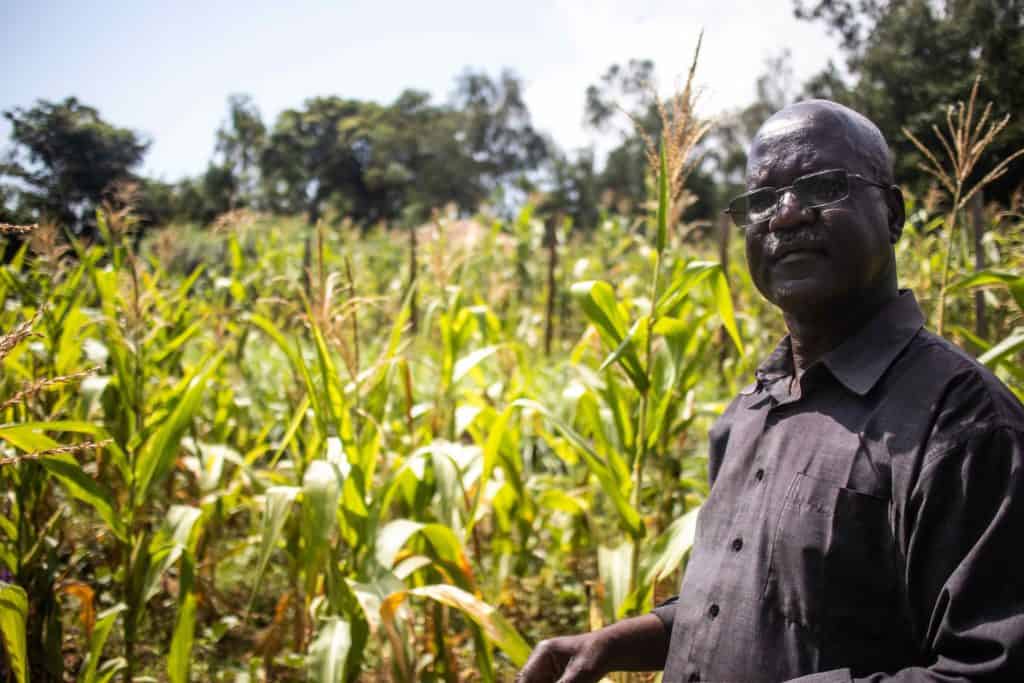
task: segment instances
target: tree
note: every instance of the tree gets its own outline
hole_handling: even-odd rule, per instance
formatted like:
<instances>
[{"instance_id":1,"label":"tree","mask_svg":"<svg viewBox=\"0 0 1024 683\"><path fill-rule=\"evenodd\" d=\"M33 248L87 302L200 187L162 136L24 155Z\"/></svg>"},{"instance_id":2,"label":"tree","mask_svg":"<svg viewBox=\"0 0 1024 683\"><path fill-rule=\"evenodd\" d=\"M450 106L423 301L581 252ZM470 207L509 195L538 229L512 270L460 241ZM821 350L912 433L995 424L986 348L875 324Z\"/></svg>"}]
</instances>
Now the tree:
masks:
<instances>
[{"instance_id":1,"label":"tree","mask_svg":"<svg viewBox=\"0 0 1024 683\"><path fill-rule=\"evenodd\" d=\"M458 77L451 103L452 108L459 114L461 136L467 147L465 151L476 162L477 170L485 187L492 190L516 176L536 169L550 154L547 141L532 125L529 110L523 97L521 80L512 71L504 70L495 81L485 73L468 70Z\"/></svg>"},{"instance_id":2,"label":"tree","mask_svg":"<svg viewBox=\"0 0 1024 683\"><path fill-rule=\"evenodd\" d=\"M309 99L303 109L287 110L280 115L260 155L262 195L268 207L277 212L305 212L310 223L316 223L326 207L363 223L402 216L424 217L433 208L453 202L463 211L475 211L490 195L533 171L548 154L547 141L533 129L518 79L506 71L497 82L482 73L468 72L458 79L455 94L447 105L433 104L427 93L407 89L390 106L329 96Z\"/></svg>"},{"instance_id":3,"label":"tree","mask_svg":"<svg viewBox=\"0 0 1024 683\"><path fill-rule=\"evenodd\" d=\"M134 179L132 169L140 164L149 145L140 135L128 129L119 128L103 120L96 109L83 104L72 96L58 103L41 100L29 109L16 108L3 114L12 125L11 139L14 144L11 160L3 166L3 174L15 178L18 191L17 207L37 218L48 218L78 229L91 223L93 211L102 199L105 191L115 183Z\"/></svg>"},{"instance_id":4,"label":"tree","mask_svg":"<svg viewBox=\"0 0 1024 683\"><path fill-rule=\"evenodd\" d=\"M331 96L308 99L303 109L289 109L280 114L260 159L263 189L268 205L275 211L289 213L305 213L310 224L315 224L319 219L326 201L333 200L347 213L361 214L366 212L368 192L364 182L363 168L369 159L370 145L366 135L366 119L376 114L377 105Z\"/></svg>"},{"instance_id":5,"label":"tree","mask_svg":"<svg viewBox=\"0 0 1024 683\"><path fill-rule=\"evenodd\" d=\"M842 48L846 54L850 80L843 79L833 65L805 86L809 95L832 97L862 112L877 123L895 152L899 179L922 185L925 180L915 166L920 157L900 129L904 126L921 139L932 139L931 124L944 122L945 107L953 102L967 100L975 75L983 75L979 101L996 101L999 113L1024 111L1024 91L1019 87L1020 75L1024 70L1024 0L902 0L897 2L877 0L815 0L811 6L800 0L796 4L797 17L821 21L842 36ZM1017 115L977 168L990 169L995 161L1024 145L1024 117ZM986 189L987 196L1003 201L1024 182L1024 170L1018 165Z\"/></svg>"},{"instance_id":6,"label":"tree","mask_svg":"<svg viewBox=\"0 0 1024 683\"><path fill-rule=\"evenodd\" d=\"M219 166L231 173L235 180L231 183L232 193L227 201L229 208L235 208L241 206L252 206L257 203L259 161L267 141L267 130L259 111L250 96L237 94L228 98L228 118L217 131L216 153L220 156Z\"/></svg>"}]
</instances>

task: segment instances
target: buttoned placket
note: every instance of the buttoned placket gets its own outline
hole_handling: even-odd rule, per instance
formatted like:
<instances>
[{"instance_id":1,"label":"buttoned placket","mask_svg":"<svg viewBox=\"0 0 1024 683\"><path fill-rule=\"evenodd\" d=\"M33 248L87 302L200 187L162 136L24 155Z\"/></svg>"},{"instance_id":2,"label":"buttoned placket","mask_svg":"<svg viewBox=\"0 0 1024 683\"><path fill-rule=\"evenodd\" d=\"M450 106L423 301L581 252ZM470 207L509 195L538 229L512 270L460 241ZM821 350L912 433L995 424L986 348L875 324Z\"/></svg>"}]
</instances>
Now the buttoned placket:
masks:
<instances>
[{"instance_id":1,"label":"buttoned placket","mask_svg":"<svg viewBox=\"0 0 1024 683\"><path fill-rule=\"evenodd\" d=\"M760 515L765 502L767 468L758 454L759 448L769 415L780 403L759 383L748 410L757 410L760 414L747 433L743 435L745 443L737 444L737 450L742 452L743 457L752 458L749 480L729 531L722 546L714 550L719 556L722 569L717 575L724 578L732 575L729 566L744 561L742 531L752 528L753 521ZM736 592L741 587L724 585L720 580L709 592L704 622L694 634L689 665L689 681L701 681L701 662L695 660L694 654L702 652L713 651L721 635L719 615L730 606L728 592Z\"/></svg>"}]
</instances>

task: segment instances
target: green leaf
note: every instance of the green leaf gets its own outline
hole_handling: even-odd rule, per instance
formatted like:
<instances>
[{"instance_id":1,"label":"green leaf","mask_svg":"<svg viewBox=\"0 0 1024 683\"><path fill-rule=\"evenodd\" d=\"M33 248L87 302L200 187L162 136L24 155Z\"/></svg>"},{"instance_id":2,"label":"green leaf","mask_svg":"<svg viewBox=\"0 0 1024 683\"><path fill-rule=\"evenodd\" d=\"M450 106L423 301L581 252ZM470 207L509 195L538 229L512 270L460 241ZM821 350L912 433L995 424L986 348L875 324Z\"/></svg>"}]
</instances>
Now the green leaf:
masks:
<instances>
[{"instance_id":1,"label":"green leaf","mask_svg":"<svg viewBox=\"0 0 1024 683\"><path fill-rule=\"evenodd\" d=\"M963 289L1000 285L1007 286L1019 309L1024 313L1024 276L1017 273L988 270L983 270L956 281L947 288L947 293L953 293Z\"/></svg>"},{"instance_id":2,"label":"green leaf","mask_svg":"<svg viewBox=\"0 0 1024 683\"><path fill-rule=\"evenodd\" d=\"M162 480L170 470L178 453L181 439L189 428L193 418L200 406L205 387L224 358L224 352L221 352L207 363L204 367L200 365L176 387L177 398L168 416L147 442L139 456L137 467L137 479L135 488L138 497L136 504L146 500L151 485Z\"/></svg>"},{"instance_id":3,"label":"green leaf","mask_svg":"<svg viewBox=\"0 0 1024 683\"><path fill-rule=\"evenodd\" d=\"M632 558L634 550L634 544L626 540L615 548L609 548L601 545L598 549L598 564L599 574L604 590L604 602L603 606L606 622L614 621L620 617L619 609L625 602L628 595L632 570Z\"/></svg>"},{"instance_id":4,"label":"green leaf","mask_svg":"<svg viewBox=\"0 0 1024 683\"><path fill-rule=\"evenodd\" d=\"M117 537L122 540L128 540L123 522L117 512L113 496L103 487L86 473L72 455L67 453L55 453L40 457L38 461L73 497L91 506ZM0 429L0 438L27 453L49 450L57 448L61 445L38 430L49 428L63 431L60 426L63 423L44 423L38 422Z\"/></svg>"},{"instance_id":5,"label":"green leaf","mask_svg":"<svg viewBox=\"0 0 1024 683\"><path fill-rule=\"evenodd\" d=\"M604 359L598 369L599 372L603 372L606 368L622 359L624 355L643 345L637 343L637 338L642 332L646 330L649 318L648 316L644 316L634 322L616 349Z\"/></svg>"},{"instance_id":6,"label":"green leaf","mask_svg":"<svg viewBox=\"0 0 1024 683\"><path fill-rule=\"evenodd\" d=\"M537 402L525 399L521 399L514 402L516 406L533 410L542 414L575 446L591 471L597 478L603 491L611 500L619 515L622 526L633 538L641 538L644 534L644 528L638 512L628 501L629 480L621 481L613 474L618 468L608 466L587 441L568 425L557 418L546 408Z\"/></svg>"},{"instance_id":7,"label":"green leaf","mask_svg":"<svg viewBox=\"0 0 1024 683\"><path fill-rule=\"evenodd\" d=\"M342 478L336 466L324 460L313 460L309 465L303 478L301 511L302 533L305 543L304 563L308 574L312 577L327 552L337 526L337 515L339 499L341 494Z\"/></svg>"},{"instance_id":8,"label":"green leaf","mask_svg":"<svg viewBox=\"0 0 1024 683\"><path fill-rule=\"evenodd\" d=\"M255 581L249 602L250 608L263 578L270 558L279 541L292 504L298 495L300 488L292 486L269 487L264 496L265 502L262 523L262 530Z\"/></svg>"},{"instance_id":9,"label":"green leaf","mask_svg":"<svg viewBox=\"0 0 1024 683\"><path fill-rule=\"evenodd\" d=\"M392 569L399 552L409 543L413 536L419 535L426 540L429 547L426 552L438 566L448 570L452 580L465 587L470 587L472 579L472 571L462 545L452 529L444 525L435 523L427 524L406 519L390 521L378 534L376 546L376 559L385 569Z\"/></svg>"},{"instance_id":10,"label":"green leaf","mask_svg":"<svg viewBox=\"0 0 1024 683\"><path fill-rule=\"evenodd\" d=\"M733 303L727 280L724 273L720 270L715 275L712 283L717 311L722 322L738 351L743 355L744 349L735 320Z\"/></svg>"},{"instance_id":11,"label":"green leaf","mask_svg":"<svg viewBox=\"0 0 1024 683\"><path fill-rule=\"evenodd\" d=\"M376 561L383 567L387 569L393 568L395 560L398 554L408 541L410 537L422 529L424 523L406 519L400 519L390 522L379 531L375 547Z\"/></svg>"},{"instance_id":12,"label":"green leaf","mask_svg":"<svg viewBox=\"0 0 1024 683\"><path fill-rule=\"evenodd\" d=\"M28 604L26 592L19 586L0 581L0 635L3 639L4 650L7 655L8 665L19 683L26 683L28 679L26 624L28 612Z\"/></svg>"},{"instance_id":13,"label":"green leaf","mask_svg":"<svg viewBox=\"0 0 1024 683\"><path fill-rule=\"evenodd\" d=\"M690 291L713 273L721 270L721 266L717 263L706 261L689 261L682 269L678 269L671 282L659 299L655 309L658 318L671 313L678 306L683 302Z\"/></svg>"},{"instance_id":14,"label":"green leaf","mask_svg":"<svg viewBox=\"0 0 1024 683\"><path fill-rule=\"evenodd\" d=\"M1019 328L1004 339L997 343L976 359L986 366L993 367L1008 357L1024 348L1024 328Z\"/></svg>"},{"instance_id":15,"label":"green leaf","mask_svg":"<svg viewBox=\"0 0 1024 683\"><path fill-rule=\"evenodd\" d=\"M317 390L307 366L298 350L291 345L273 322L262 316L254 314L249 316L249 322L265 333L278 347L288 359L296 378L303 382L322 431L326 431L329 416L328 408L323 402L323 392Z\"/></svg>"},{"instance_id":16,"label":"green leaf","mask_svg":"<svg viewBox=\"0 0 1024 683\"><path fill-rule=\"evenodd\" d=\"M110 441L104 447L111 456L114 463L123 474L130 472L126 455L112 438L109 432L100 425L82 421L64 420L55 420L40 422L28 422L20 424L18 427L34 431L38 430L58 432L66 432L90 435L97 441Z\"/></svg>"},{"instance_id":17,"label":"green leaf","mask_svg":"<svg viewBox=\"0 0 1024 683\"><path fill-rule=\"evenodd\" d=\"M190 506L172 505L168 510L162 525L149 544L149 564L142 586L142 603L149 602L159 591L162 576L187 550L191 545L201 513L200 509Z\"/></svg>"},{"instance_id":18,"label":"green leaf","mask_svg":"<svg viewBox=\"0 0 1024 683\"><path fill-rule=\"evenodd\" d=\"M530 653L530 648L519 633L495 608L460 588L449 585L431 585L394 593L386 598L381 612L392 613L407 596L424 597L459 610L482 629L486 637L506 654L515 666L520 667L524 665Z\"/></svg>"},{"instance_id":19,"label":"green leaf","mask_svg":"<svg viewBox=\"0 0 1024 683\"><path fill-rule=\"evenodd\" d=\"M111 493L88 475L70 454L51 454L38 459L41 465L65 487L73 497L91 506L114 534L122 541L127 541L127 533L124 523L117 510L115 501Z\"/></svg>"},{"instance_id":20,"label":"green leaf","mask_svg":"<svg viewBox=\"0 0 1024 683\"><path fill-rule=\"evenodd\" d=\"M167 671L170 683L187 683L190 679L190 669L196 617L196 596L194 588L194 562L191 552L185 551L181 557L179 579L179 597L177 609L177 618L167 660Z\"/></svg>"},{"instance_id":21,"label":"green leaf","mask_svg":"<svg viewBox=\"0 0 1024 683\"><path fill-rule=\"evenodd\" d=\"M691 548L695 539L697 521L700 507L687 511L683 516L676 519L651 545L644 558L640 584L653 584L667 578L678 568L686 554Z\"/></svg>"},{"instance_id":22,"label":"green leaf","mask_svg":"<svg viewBox=\"0 0 1024 683\"><path fill-rule=\"evenodd\" d=\"M540 494L538 502L538 506L543 509L556 510L575 516L580 516L584 515L588 512L589 508L585 500L559 489L547 489Z\"/></svg>"},{"instance_id":23,"label":"green leaf","mask_svg":"<svg viewBox=\"0 0 1024 683\"><path fill-rule=\"evenodd\" d=\"M296 410L283 438L282 438L278 449L270 459L268 467L272 469L276 464L295 436L305 416L310 404L309 394L303 396L302 400L296 408Z\"/></svg>"},{"instance_id":24,"label":"green leaf","mask_svg":"<svg viewBox=\"0 0 1024 683\"><path fill-rule=\"evenodd\" d=\"M512 414L515 408L514 406L508 406L498 416L491 425L488 431L488 435L483 448L482 469L478 484L475 488L473 503L468 515L469 522L464 532L468 537L477 520L477 510L485 488L499 459L501 446Z\"/></svg>"},{"instance_id":25,"label":"green leaf","mask_svg":"<svg viewBox=\"0 0 1024 683\"><path fill-rule=\"evenodd\" d=\"M318 630L316 638L310 647L308 658L308 680L317 683L346 683L346 663L352 643L351 627L348 621L335 617L326 620Z\"/></svg>"},{"instance_id":26,"label":"green leaf","mask_svg":"<svg viewBox=\"0 0 1024 683\"><path fill-rule=\"evenodd\" d=\"M119 614L128 608L124 603L118 603L98 615L89 643L89 651L83 662L83 668L79 678L79 683L100 683L97 674L99 662L106 642Z\"/></svg>"},{"instance_id":27,"label":"green leaf","mask_svg":"<svg viewBox=\"0 0 1024 683\"><path fill-rule=\"evenodd\" d=\"M177 351L194 336L203 329L205 322L205 318L194 322L185 330L175 338L162 346L156 354L152 356L153 363L160 363L172 354Z\"/></svg>"},{"instance_id":28,"label":"green leaf","mask_svg":"<svg viewBox=\"0 0 1024 683\"><path fill-rule=\"evenodd\" d=\"M492 345L475 350L460 359L455 363L452 378L452 383L456 384L475 367L481 362L495 353L500 347L500 345Z\"/></svg>"},{"instance_id":29,"label":"green leaf","mask_svg":"<svg viewBox=\"0 0 1024 683\"><path fill-rule=\"evenodd\" d=\"M636 346L631 339L620 353L618 348L627 336L626 319L620 308L610 284L602 281L586 281L574 284L571 289L572 294L580 304L590 323L594 325L607 348L617 351L619 361L635 386L641 392L646 391L649 383L640 363Z\"/></svg>"}]
</instances>

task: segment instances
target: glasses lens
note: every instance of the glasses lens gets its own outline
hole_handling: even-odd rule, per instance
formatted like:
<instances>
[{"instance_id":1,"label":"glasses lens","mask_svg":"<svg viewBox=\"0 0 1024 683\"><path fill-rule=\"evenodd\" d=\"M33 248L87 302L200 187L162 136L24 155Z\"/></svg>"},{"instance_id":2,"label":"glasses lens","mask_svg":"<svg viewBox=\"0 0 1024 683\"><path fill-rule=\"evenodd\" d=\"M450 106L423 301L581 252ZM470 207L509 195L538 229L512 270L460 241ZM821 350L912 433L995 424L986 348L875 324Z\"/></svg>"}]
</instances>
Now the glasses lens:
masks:
<instances>
[{"instance_id":1,"label":"glasses lens","mask_svg":"<svg viewBox=\"0 0 1024 683\"><path fill-rule=\"evenodd\" d=\"M765 188L737 197L729 203L729 212L736 224L740 227L745 227L766 220L772 216L775 210L777 202L777 194L773 189Z\"/></svg>"},{"instance_id":2,"label":"glasses lens","mask_svg":"<svg viewBox=\"0 0 1024 683\"><path fill-rule=\"evenodd\" d=\"M844 170L834 170L807 176L799 179L794 183L793 190L801 204L805 208L811 208L837 202L845 198L849 192L848 176Z\"/></svg>"},{"instance_id":3,"label":"glasses lens","mask_svg":"<svg viewBox=\"0 0 1024 683\"><path fill-rule=\"evenodd\" d=\"M751 193L747 195L747 208L748 218L750 223L757 223L769 219L775 212L777 205L777 194L775 190L766 188Z\"/></svg>"}]
</instances>

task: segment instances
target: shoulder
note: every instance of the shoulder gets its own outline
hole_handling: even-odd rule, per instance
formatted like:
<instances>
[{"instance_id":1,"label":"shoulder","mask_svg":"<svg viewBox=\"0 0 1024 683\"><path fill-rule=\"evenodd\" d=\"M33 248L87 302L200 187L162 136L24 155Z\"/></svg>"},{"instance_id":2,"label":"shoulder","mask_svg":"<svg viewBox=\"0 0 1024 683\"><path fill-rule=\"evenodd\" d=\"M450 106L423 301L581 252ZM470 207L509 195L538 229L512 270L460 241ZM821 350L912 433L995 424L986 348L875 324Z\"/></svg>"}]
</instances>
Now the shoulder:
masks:
<instances>
[{"instance_id":1,"label":"shoulder","mask_svg":"<svg viewBox=\"0 0 1024 683\"><path fill-rule=\"evenodd\" d=\"M715 480L725 455L730 435L735 422L738 408L746 396L742 393L732 399L720 416L715 421L708 432L709 452L709 479L712 484Z\"/></svg>"},{"instance_id":2,"label":"shoulder","mask_svg":"<svg viewBox=\"0 0 1024 683\"><path fill-rule=\"evenodd\" d=\"M987 368L958 346L923 328L894 367L894 381L901 386L896 392L915 394L931 423L927 448L924 454L924 465L971 440L991 433L995 430L1008 430L1019 434L1024 433L1024 406L1008 387Z\"/></svg>"}]
</instances>

